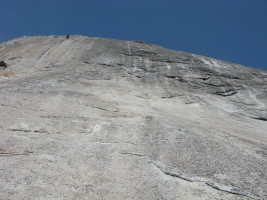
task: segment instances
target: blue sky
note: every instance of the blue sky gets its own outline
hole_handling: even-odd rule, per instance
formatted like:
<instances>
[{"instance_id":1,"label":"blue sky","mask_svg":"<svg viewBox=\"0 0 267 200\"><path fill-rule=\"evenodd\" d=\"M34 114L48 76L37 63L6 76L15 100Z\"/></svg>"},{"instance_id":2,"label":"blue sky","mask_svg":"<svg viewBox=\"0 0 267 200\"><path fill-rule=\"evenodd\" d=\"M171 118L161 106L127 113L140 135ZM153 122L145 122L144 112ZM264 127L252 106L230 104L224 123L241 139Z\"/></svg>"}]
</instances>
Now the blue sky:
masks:
<instances>
[{"instance_id":1,"label":"blue sky","mask_svg":"<svg viewBox=\"0 0 267 200\"><path fill-rule=\"evenodd\" d=\"M138 40L153 43L168 48L207 56L253 67L267 70L267 0L0 0L1 13L0 22L0 43L18 36L76 34L119 39L126 40Z\"/></svg>"}]
</instances>

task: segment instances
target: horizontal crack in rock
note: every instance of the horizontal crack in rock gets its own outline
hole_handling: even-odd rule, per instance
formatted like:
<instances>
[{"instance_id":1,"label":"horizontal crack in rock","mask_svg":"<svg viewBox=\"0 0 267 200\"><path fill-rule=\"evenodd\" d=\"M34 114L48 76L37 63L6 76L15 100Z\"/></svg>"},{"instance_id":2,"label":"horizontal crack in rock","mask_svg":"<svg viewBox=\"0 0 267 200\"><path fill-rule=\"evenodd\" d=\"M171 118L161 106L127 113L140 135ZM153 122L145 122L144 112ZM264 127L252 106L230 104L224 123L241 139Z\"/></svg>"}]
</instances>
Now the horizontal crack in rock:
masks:
<instances>
[{"instance_id":1,"label":"horizontal crack in rock","mask_svg":"<svg viewBox=\"0 0 267 200\"><path fill-rule=\"evenodd\" d=\"M31 130L27 129L13 128L8 130L13 131L26 132L31 132Z\"/></svg>"},{"instance_id":2,"label":"horizontal crack in rock","mask_svg":"<svg viewBox=\"0 0 267 200\"><path fill-rule=\"evenodd\" d=\"M164 167L158 164L159 163L152 162L154 166L158 168L161 172L169 176L170 176L178 178L185 180L189 182L194 182L194 181L187 177L186 177L179 173L179 174L176 172L170 171L172 170L167 169Z\"/></svg>"},{"instance_id":3,"label":"horizontal crack in rock","mask_svg":"<svg viewBox=\"0 0 267 200\"><path fill-rule=\"evenodd\" d=\"M127 155L131 155L141 157L149 157L149 156L137 153L130 153L124 152L119 154Z\"/></svg>"},{"instance_id":4,"label":"horizontal crack in rock","mask_svg":"<svg viewBox=\"0 0 267 200\"><path fill-rule=\"evenodd\" d=\"M236 195L246 196L246 197L254 199L260 199L259 197L249 192L241 190L237 188L231 187L233 186L228 186L220 185L217 183L212 182L208 181L204 181L200 180L197 178L193 178L187 177L184 175L178 172L175 172L168 168L163 166L163 165L158 163L152 162L154 166L158 168L160 171L166 175L181 179L190 182L197 182L201 183L206 184L206 185L218 190Z\"/></svg>"},{"instance_id":5,"label":"horizontal crack in rock","mask_svg":"<svg viewBox=\"0 0 267 200\"><path fill-rule=\"evenodd\" d=\"M94 108L105 111L112 112L118 112L118 110L111 110L100 107L95 106L92 108Z\"/></svg>"},{"instance_id":6,"label":"horizontal crack in rock","mask_svg":"<svg viewBox=\"0 0 267 200\"><path fill-rule=\"evenodd\" d=\"M130 142L122 142L112 141L108 142L107 140L107 142L103 141L90 141L93 142L103 144L129 144L133 145L138 146L137 144Z\"/></svg>"},{"instance_id":7,"label":"horizontal crack in rock","mask_svg":"<svg viewBox=\"0 0 267 200\"><path fill-rule=\"evenodd\" d=\"M5 152L0 152L0 157L6 157L21 156L30 156L28 155L33 154L33 152L25 151L26 152L19 153Z\"/></svg>"},{"instance_id":8,"label":"horizontal crack in rock","mask_svg":"<svg viewBox=\"0 0 267 200\"><path fill-rule=\"evenodd\" d=\"M238 92L235 90L228 90L224 92L216 92L212 94L214 94L222 96L231 96L236 94Z\"/></svg>"},{"instance_id":9,"label":"horizontal crack in rock","mask_svg":"<svg viewBox=\"0 0 267 200\"><path fill-rule=\"evenodd\" d=\"M261 117L255 117L257 118L252 118L254 119L263 121L267 121L267 118Z\"/></svg>"},{"instance_id":10,"label":"horizontal crack in rock","mask_svg":"<svg viewBox=\"0 0 267 200\"><path fill-rule=\"evenodd\" d=\"M251 116L241 113L236 113L242 116L251 118L252 119L264 121L267 121L267 118L263 117L255 117Z\"/></svg>"},{"instance_id":11,"label":"horizontal crack in rock","mask_svg":"<svg viewBox=\"0 0 267 200\"><path fill-rule=\"evenodd\" d=\"M231 187L232 186L223 186L216 183L208 182L205 183L205 184L215 189L226 192L237 195L245 196L253 199L261 199L258 196L254 195L249 192L243 191L239 189Z\"/></svg>"}]
</instances>

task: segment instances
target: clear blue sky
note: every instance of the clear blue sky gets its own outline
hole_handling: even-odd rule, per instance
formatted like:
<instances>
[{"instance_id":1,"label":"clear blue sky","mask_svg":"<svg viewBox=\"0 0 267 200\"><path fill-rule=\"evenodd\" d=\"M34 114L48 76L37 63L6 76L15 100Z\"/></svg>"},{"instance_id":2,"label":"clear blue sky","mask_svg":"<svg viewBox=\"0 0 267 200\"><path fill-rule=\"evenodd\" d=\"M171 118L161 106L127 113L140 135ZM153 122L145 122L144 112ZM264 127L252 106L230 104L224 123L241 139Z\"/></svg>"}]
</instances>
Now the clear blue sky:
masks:
<instances>
[{"instance_id":1,"label":"clear blue sky","mask_svg":"<svg viewBox=\"0 0 267 200\"><path fill-rule=\"evenodd\" d=\"M119 39L126 40L136 40L145 41L163 46L172 49L203 55L249 66L267 70L267 0L0 0L0 4L1 12L0 17L0 42L6 41L19 36L44 35L76 34Z\"/></svg>"}]
</instances>

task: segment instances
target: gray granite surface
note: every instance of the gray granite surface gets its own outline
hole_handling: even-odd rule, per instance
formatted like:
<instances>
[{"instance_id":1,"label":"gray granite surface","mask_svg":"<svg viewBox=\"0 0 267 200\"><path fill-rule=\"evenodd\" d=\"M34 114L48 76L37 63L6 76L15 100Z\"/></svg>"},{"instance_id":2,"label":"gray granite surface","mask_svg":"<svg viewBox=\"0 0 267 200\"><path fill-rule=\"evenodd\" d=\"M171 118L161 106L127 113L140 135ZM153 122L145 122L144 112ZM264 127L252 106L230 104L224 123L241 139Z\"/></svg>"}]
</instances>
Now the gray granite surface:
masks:
<instances>
[{"instance_id":1,"label":"gray granite surface","mask_svg":"<svg viewBox=\"0 0 267 200\"><path fill-rule=\"evenodd\" d=\"M0 200L24 200L121 199L157 199L204 200L267 199L267 193L267 152L267 72L202 56L171 50L148 43L136 41L126 41L71 35L68 39L64 36L48 36L22 37L0 44L0 59L3 63L0 68Z\"/></svg>"}]
</instances>

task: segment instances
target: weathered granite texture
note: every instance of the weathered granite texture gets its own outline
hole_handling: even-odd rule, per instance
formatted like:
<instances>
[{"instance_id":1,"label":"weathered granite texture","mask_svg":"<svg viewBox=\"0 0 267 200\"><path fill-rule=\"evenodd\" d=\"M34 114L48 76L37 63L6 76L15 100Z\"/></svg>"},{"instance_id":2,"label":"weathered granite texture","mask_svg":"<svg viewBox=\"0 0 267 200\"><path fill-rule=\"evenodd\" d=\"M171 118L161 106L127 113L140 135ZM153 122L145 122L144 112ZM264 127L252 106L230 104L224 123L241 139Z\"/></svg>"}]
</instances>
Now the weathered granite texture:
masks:
<instances>
[{"instance_id":1,"label":"weathered granite texture","mask_svg":"<svg viewBox=\"0 0 267 200\"><path fill-rule=\"evenodd\" d=\"M150 44L136 41L126 41L80 36L40 36L16 38L0 45L0 60L6 63L7 67L0 67L0 200L60 199L64 200L77 199L182 199L267 199L267 164L266 160L267 134L267 72L239 65L187 53L174 51Z\"/></svg>"}]
</instances>

